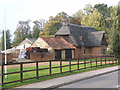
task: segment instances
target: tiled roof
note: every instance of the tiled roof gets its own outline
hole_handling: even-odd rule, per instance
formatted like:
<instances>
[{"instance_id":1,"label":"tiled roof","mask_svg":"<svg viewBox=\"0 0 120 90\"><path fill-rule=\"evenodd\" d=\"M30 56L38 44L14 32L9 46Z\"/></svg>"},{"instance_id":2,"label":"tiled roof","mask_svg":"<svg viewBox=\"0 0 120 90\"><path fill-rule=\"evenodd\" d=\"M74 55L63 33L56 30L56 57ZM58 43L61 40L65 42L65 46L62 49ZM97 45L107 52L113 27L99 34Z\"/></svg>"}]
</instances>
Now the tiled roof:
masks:
<instances>
[{"instance_id":1,"label":"tiled roof","mask_svg":"<svg viewBox=\"0 0 120 90\"><path fill-rule=\"evenodd\" d=\"M42 38L48 45L54 49L74 49L76 47L73 46L65 40L61 38L56 38L46 37L42 37Z\"/></svg>"}]
</instances>

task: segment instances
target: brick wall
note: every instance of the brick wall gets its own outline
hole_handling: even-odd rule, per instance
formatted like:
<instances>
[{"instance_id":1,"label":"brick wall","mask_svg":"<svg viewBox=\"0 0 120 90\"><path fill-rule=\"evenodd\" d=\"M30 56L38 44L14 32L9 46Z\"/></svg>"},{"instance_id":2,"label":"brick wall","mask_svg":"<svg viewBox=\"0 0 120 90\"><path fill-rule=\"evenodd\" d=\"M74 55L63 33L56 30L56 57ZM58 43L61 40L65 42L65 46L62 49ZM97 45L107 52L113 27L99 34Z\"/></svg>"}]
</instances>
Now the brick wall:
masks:
<instances>
[{"instance_id":1,"label":"brick wall","mask_svg":"<svg viewBox=\"0 0 120 90\"><path fill-rule=\"evenodd\" d=\"M31 54L30 52L30 59L33 60L37 61L46 60L54 60L55 58L54 53L36 53L32 52Z\"/></svg>"},{"instance_id":2,"label":"brick wall","mask_svg":"<svg viewBox=\"0 0 120 90\"><path fill-rule=\"evenodd\" d=\"M80 58L80 57L82 54L82 49L80 48L75 48L75 58Z\"/></svg>"},{"instance_id":3,"label":"brick wall","mask_svg":"<svg viewBox=\"0 0 120 90\"><path fill-rule=\"evenodd\" d=\"M102 55L101 52L102 47L95 47L89 48L85 48L81 47L83 48L80 47L79 48L75 48L75 58L80 58L84 56L97 56ZM53 51L52 53L48 53L44 54L40 53L31 53L30 55L30 59L35 60L54 60L55 59L55 55Z\"/></svg>"},{"instance_id":4,"label":"brick wall","mask_svg":"<svg viewBox=\"0 0 120 90\"><path fill-rule=\"evenodd\" d=\"M14 54L11 53L7 54L7 61L8 61L12 60L13 56L13 55ZM0 53L0 62L2 60L3 62L5 58L4 53Z\"/></svg>"},{"instance_id":5,"label":"brick wall","mask_svg":"<svg viewBox=\"0 0 120 90\"><path fill-rule=\"evenodd\" d=\"M102 55L102 51L101 53L102 47L95 47L89 48L85 48L81 47L83 48L80 47L78 48L76 48L75 51L75 58L79 58L83 56L95 56Z\"/></svg>"}]
</instances>

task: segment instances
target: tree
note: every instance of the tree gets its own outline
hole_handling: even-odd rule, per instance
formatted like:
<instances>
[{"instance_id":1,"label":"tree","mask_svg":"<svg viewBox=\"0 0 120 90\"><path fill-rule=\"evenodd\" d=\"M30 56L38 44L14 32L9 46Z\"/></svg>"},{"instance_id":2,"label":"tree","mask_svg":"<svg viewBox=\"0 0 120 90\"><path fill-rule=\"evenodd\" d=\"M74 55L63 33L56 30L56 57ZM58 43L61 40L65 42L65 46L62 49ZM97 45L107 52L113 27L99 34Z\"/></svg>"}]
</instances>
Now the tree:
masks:
<instances>
[{"instance_id":1,"label":"tree","mask_svg":"<svg viewBox=\"0 0 120 90\"><path fill-rule=\"evenodd\" d=\"M96 9L105 17L109 16L109 9L107 5L108 4L95 4L94 7Z\"/></svg>"},{"instance_id":2,"label":"tree","mask_svg":"<svg viewBox=\"0 0 120 90\"><path fill-rule=\"evenodd\" d=\"M70 22L71 18L68 14L64 12L61 12L57 14L54 19L55 20L59 21L61 23L66 22Z\"/></svg>"},{"instance_id":3,"label":"tree","mask_svg":"<svg viewBox=\"0 0 120 90\"><path fill-rule=\"evenodd\" d=\"M78 11L74 14L73 15L71 21L70 20L71 23L81 25L81 21L82 17L86 16L84 15L86 14L82 12L84 11L80 10Z\"/></svg>"},{"instance_id":4,"label":"tree","mask_svg":"<svg viewBox=\"0 0 120 90\"><path fill-rule=\"evenodd\" d=\"M90 4L86 4L86 7L85 5L84 10L87 15L92 13L94 9L94 7Z\"/></svg>"},{"instance_id":5,"label":"tree","mask_svg":"<svg viewBox=\"0 0 120 90\"><path fill-rule=\"evenodd\" d=\"M26 38L31 38L32 37L31 34L30 28L31 28L29 24L30 22L30 20L26 20L28 21L19 21L15 32L14 33L15 37L14 38L13 45L16 46L17 45Z\"/></svg>"},{"instance_id":6,"label":"tree","mask_svg":"<svg viewBox=\"0 0 120 90\"><path fill-rule=\"evenodd\" d=\"M62 24L58 21L54 20L49 20L51 21L46 22L44 28L42 32L40 32L40 36L47 36L54 35L60 28Z\"/></svg>"},{"instance_id":7,"label":"tree","mask_svg":"<svg viewBox=\"0 0 120 90\"><path fill-rule=\"evenodd\" d=\"M10 30L7 30L6 33L6 49L10 49L11 47L11 37ZM4 29L2 32L2 50L4 50Z\"/></svg>"},{"instance_id":8,"label":"tree","mask_svg":"<svg viewBox=\"0 0 120 90\"><path fill-rule=\"evenodd\" d=\"M99 30L104 30L103 27L104 26L103 23L104 25L103 20L103 16L98 10L94 10L91 14L87 15L86 15L82 18L81 23L82 25L94 27L98 29Z\"/></svg>"},{"instance_id":9,"label":"tree","mask_svg":"<svg viewBox=\"0 0 120 90\"><path fill-rule=\"evenodd\" d=\"M37 20L32 22L34 23L32 36L34 38L38 38L39 37L39 33L42 31L44 26L45 20L41 19L42 20Z\"/></svg>"},{"instance_id":10,"label":"tree","mask_svg":"<svg viewBox=\"0 0 120 90\"><path fill-rule=\"evenodd\" d=\"M120 31L118 30L117 29L114 33L113 40L113 53L116 54L120 55Z\"/></svg>"},{"instance_id":11,"label":"tree","mask_svg":"<svg viewBox=\"0 0 120 90\"><path fill-rule=\"evenodd\" d=\"M117 24L115 28L117 30L114 31L113 42L113 53L116 54L120 55L120 19L119 21L120 17L120 6L118 4L117 15L116 13L117 19L116 25Z\"/></svg>"},{"instance_id":12,"label":"tree","mask_svg":"<svg viewBox=\"0 0 120 90\"><path fill-rule=\"evenodd\" d=\"M45 23L44 28L42 32L40 32L40 36L45 36L54 35L61 27L63 22L70 22L71 18L68 14L67 16L67 13L63 12L58 13L55 17L50 16L49 20Z\"/></svg>"}]
</instances>

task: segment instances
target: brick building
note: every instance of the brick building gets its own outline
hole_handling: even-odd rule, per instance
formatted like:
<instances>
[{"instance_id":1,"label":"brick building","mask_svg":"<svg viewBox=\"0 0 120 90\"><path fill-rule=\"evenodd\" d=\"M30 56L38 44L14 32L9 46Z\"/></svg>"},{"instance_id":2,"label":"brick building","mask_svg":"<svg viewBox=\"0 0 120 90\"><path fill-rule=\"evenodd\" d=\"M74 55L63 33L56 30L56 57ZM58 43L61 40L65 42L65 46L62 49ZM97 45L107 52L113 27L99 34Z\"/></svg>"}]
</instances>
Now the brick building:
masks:
<instances>
[{"instance_id":1,"label":"brick building","mask_svg":"<svg viewBox=\"0 0 120 90\"><path fill-rule=\"evenodd\" d=\"M90 27L79 25L72 24L68 23L70 24L65 23L61 28L55 35L55 38L62 38L69 42L69 43L75 47L76 47L75 50L75 58L78 58L84 55L97 55L106 54L107 42L105 36L105 32L103 31L97 31L95 28L91 27Z\"/></svg>"},{"instance_id":2,"label":"brick building","mask_svg":"<svg viewBox=\"0 0 120 90\"><path fill-rule=\"evenodd\" d=\"M44 37L39 37L31 47L33 48L36 47L40 47L42 49L48 49L48 52L40 52L42 53L36 52L32 52L30 56L30 59L39 60L48 60L53 59L51 60L56 59L63 59L74 58L75 54L74 51L75 53L75 47L73 46L65 40L62 38L58 38Z\"/></svg>"},{"instance_id":3,"label":"brick building","mask_svg":"<svg viewBox=\"0 0 120 90\"><path fill-rule=\"evenodd\" d=\"M105 36L105 32L103 31L97 31L95 28L91 27L90 27L79 25L67 23L64 23L62 27L56 33L54 38L48 37L39 37L34 43L31 47L38 47L48 49L48 51L45 55L44 53L44 57L40 58L40 53L37 55L36 53L32 53L31 55L31 59L37 60L58 59L62 59L75 58L79 58L86 55L89 56L90 54L90 56L106 54L107 42Z\"/></svg>"}]
</instances>

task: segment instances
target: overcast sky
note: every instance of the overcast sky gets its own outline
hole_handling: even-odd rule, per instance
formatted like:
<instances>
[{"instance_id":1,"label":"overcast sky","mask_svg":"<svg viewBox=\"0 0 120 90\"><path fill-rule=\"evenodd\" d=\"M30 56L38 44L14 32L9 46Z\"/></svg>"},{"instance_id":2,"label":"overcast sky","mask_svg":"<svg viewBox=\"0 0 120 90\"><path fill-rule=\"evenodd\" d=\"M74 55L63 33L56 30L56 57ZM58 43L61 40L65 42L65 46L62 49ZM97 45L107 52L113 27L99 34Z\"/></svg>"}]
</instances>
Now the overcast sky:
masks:
<instances>
[{"instance_id":1,"label":"overcast sky","mask_svg":"<svg viewBox=\"0 0 120 90\"><path fill-rule=\"evenodd\" d=\"M23 20L27 20L29 19L33 21L33 20L37 20L42 19L48 20L49 16L54 16L58 13L63 11L67 13L68 15L72 15L79 10L84 8L85 5L88 4L94 5L100 3L104 3L108 5L109 6L114 6L118 4L119 0L0 0L0 30L3 30L5 28L4 21L4 10L5 8L6 25L6 29L10 29L11 30L11 34L15 31L16 27L16 26L18 23L18 21Z\"/></svg>"}]
</instances>

